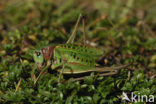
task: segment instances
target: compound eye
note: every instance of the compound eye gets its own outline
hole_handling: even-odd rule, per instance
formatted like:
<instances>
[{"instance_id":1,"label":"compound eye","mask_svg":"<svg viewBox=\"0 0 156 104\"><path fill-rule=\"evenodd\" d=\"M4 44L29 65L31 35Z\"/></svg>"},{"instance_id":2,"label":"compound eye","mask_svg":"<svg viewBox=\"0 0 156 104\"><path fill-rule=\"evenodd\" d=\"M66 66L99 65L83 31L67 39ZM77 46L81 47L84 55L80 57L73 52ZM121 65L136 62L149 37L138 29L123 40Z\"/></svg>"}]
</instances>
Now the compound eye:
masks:
<instances>
[{"instance_id":1,"label":"compound eye","mask_svg":"<svg viewBox=\"0 0 156 104\"><path fill-rule=\"evenodd\" d=\"M36 52L36 55L39 56L40 56L41 52Z\"/></svg>"}]
</instances>

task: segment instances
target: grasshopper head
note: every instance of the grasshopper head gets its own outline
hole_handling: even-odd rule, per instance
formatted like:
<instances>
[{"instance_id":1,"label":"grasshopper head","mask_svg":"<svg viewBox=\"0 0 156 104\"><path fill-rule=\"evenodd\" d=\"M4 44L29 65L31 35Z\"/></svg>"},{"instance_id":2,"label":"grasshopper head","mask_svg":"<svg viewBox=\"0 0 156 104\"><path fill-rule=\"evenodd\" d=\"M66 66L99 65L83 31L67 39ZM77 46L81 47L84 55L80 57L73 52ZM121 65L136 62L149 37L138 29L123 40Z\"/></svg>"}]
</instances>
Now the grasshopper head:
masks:
<instances>
[{"instance_id":1,"label":"grasshopper head","mask_svg":"<svg viewBox=\"0 0 156 104\"><path fill-rule=\"evenodd\" d=\"M53 51L54 53L55 46L48 46L50 47L42 48L40 49L42 50L36 50L33 55L33 58L35 62L39 68L43 68L41 67L44 66L44 64L45 64L47 60L51 60L53 56Z\"/></svg>"},{"instance_id":2,"label":"grasshopper head","mask_svg":"<svg viewBox=\"0 0 156 104\"><path fill-rule=\"evenodd\" d=\"M42 67L44 60L44 59L43 55L41 51L36 50L33 55L33 58L38 67Z\"/></svg>"}]
</instances>

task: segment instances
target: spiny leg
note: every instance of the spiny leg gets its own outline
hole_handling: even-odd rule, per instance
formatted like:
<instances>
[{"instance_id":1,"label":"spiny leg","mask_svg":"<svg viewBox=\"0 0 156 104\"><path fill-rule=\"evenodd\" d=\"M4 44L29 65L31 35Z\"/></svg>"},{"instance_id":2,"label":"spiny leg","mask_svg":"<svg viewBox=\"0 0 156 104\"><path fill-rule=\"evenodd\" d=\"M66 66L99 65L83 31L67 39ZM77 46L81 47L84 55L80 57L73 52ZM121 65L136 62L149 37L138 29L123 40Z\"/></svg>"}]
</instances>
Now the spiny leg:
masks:
<instances>
[{"instance_id":1,"label":"spiny leg","mask_svg":"<svg viewBox=\"0 0 156 104\"><path fill-rule=\"evenodd\" d=\"M117 71L110 71L112 72L104 73L100 73L96 76L104 77L107 76L111 76L117 74ZM86 77L91 77L89 76L85 76L85 77L74 78L72 81L72 82L84 80L85 78Z\"/></svg>"},{"instance_id":2,"label":"spiny leg","mask_svg":"<svg viewBox=\"0 0 156 104\"><path fill-rule=\"evenodd\" d=\"M97 75L99 76L110 76L118 73L116 72L118 71L113 70L115 71L111 71L106 73L101 73Z\"/></svg>"},{"instance_id":3,"label":"spiny leg","mask_svg":"<svg viewBox=\"0 0 156 104\"><path fill-rule=\"evenodd\" d=\"M34 86L35 85L41 76L42 75L45 73L46 73L48 72L44 72L49 68L50 65L51 67L51 61L49 61L51 60L47 61L47 65L43 68L34 82Z\"/></svg>"},{"instance_id":4,"label":"spiny leg","mask_svg":"<svg viewBox=\"0 0 156 104\"><path fill-rule=\"evenodd\" d=\"M118 70L120 70L126 68L132 64L133 63L129 63L127 64L114 67L109 67L97 68L97 71L95 72L100 72L99 76L107 76L117 74ZM106 72L107 72L107 73L106 74Z\"/></svg>"},{"instance_id":5,"label":"spiny leg","mask_svg":"<svg viewBox=\"0 0 156 104\"><path fill-rule=\"evenodd\" d=\"M80 21L82 15L80 14L78 19L74 28L74 30L66 43L73 43L75 38L77 28Z\"/></svg>"},{"instance_id":6,"label":"spiny leg","mask_svg":"<svg viewBox=\"0 0 156 104\"><path fill-rule=\"evenodd\" d=\"M117 74L118 70L125 68L126 68L132 64L133 63L129 63L129 64L117 66L118 67L109 67L97 68L95 72L94 70L94 72L100 73L97 75L102 77L103 75L103 77L106 76L111 76L115 74ZM77 81L84 80L86 76L84 77L75 78L71 81L73 82ZM88 75L88 77L89 77L89 76Z\"/></svg>"},{"instance_id":7,"label":"spiny leg","mask_svg":"<svg viewBox=\"0 0 156 104\"><path fill-rule=\"evenodd\" d=\"M64 60L63 63L61 71L59 75L58 81L58 85L60 83L62 72L63 74L64 68Z\"/></svg>"},{"instance_id":8,"label":"spiny leg","mask_svg":"<svg viewBox=\"0 0 156 104\"><path fill-rule=\"evenodd\" d=\"M108 67L96 68L95 72L101 72L99 73L104 72L117 71L121 69L122 69L126 68L132 64L133 63L128 63L128 64L116 66L114 67Z\"/></svg>"}]
</instances>

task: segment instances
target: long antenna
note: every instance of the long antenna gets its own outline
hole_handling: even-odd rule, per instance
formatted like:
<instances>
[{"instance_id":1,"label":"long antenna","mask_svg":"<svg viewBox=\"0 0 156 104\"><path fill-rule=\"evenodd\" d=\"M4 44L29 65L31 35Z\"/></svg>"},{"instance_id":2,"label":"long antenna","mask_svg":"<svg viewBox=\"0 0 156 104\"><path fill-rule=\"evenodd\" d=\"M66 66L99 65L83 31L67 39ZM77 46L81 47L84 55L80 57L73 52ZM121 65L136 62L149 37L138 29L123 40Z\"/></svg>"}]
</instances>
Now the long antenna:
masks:
<instances>
[{"instance_id":1,"label":"long antenna","mask_svg":"<svg viewBox=\"0 0 156 104\"><path fill-rule=\"evenodd\" d=\"M75 38L77 28L79 23L82 16L81 14L80 14L78 19L75 25L74 30L71 35L67 42L65 43L73 43L73 42Z\"/></svg>"},{"instance_id":2,"label":"long antenna","mask_svg":"<svg viewBox=\"0 0 156 104\"><path fill-rule=\"evenodd\" d=\"M82 20L83 24L83 40L85 46L86 43L86 35L85 22L85 18L84 15Z\"/></svg>"}]
</instances>

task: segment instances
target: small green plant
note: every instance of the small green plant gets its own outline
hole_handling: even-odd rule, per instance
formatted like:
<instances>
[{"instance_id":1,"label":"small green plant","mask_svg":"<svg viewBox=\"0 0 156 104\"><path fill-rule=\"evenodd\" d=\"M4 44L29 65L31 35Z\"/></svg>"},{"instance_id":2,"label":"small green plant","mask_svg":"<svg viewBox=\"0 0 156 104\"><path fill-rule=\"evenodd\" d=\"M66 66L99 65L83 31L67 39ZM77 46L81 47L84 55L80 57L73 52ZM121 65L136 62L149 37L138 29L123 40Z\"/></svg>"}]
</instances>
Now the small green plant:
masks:
<instances>
[{"instance_id":1,"label":"small green plant","mask_svg":"<svg viewBox=\"0 0 156 104\"><path fill-rule=\"evenodd\" d=\"M156 88L155 81L156 54L155 23L156 14L155 13L155 0L137 0L137 2L130 0L125 1L119 0L106 1L102 0L89 2L90 0L81 1L73 0L66 1L61 0L57 1L53 0L22 0L24 1L16 0L11 1L1 0L0 7L0 103L5 104L9 103L14 104L32 103L36 104L45 103L79 104L98 104L96 103L104 104L111 103L109 104L117 103L126 104L137 103L139 104L146 103L145 98L143 102L135 102L122 100L123 98L123 91L129 98L132 93L140 96L143 95L148 95L146 96L154 95L155 99ZM52 46L61 47L69 45L65 42L69 39L70 35L74 29L73 27L76 22L77 18L80 13L85 14L86 28L86 43L105 52L102 56L102 63L98 63L103 67L113 67L129 63L133 61L133 64L126 68L119 70L114 76L98 76L94 73L89 73L86 77L82 76L73 76L64 74L61 78L62 83L58 84L59 72L54 70L48 69L48 73L42 75L34 86L34 82L41 71L36 71L37 67L33 58L33 54L32 50L40 49L46 46ZM75 35L75 42L80 44L83 40L83 25L80 24ZM80 78L83 77L83 80L75 80L75 78ZM81 47L77 49L85 49ZM73 71L77 71L75 67ZM88 66L85 70L89 70ZM92 69L95 70L96 66ZM65 50L69 50L66 47Z\"/></svg>"}]
</instances>

